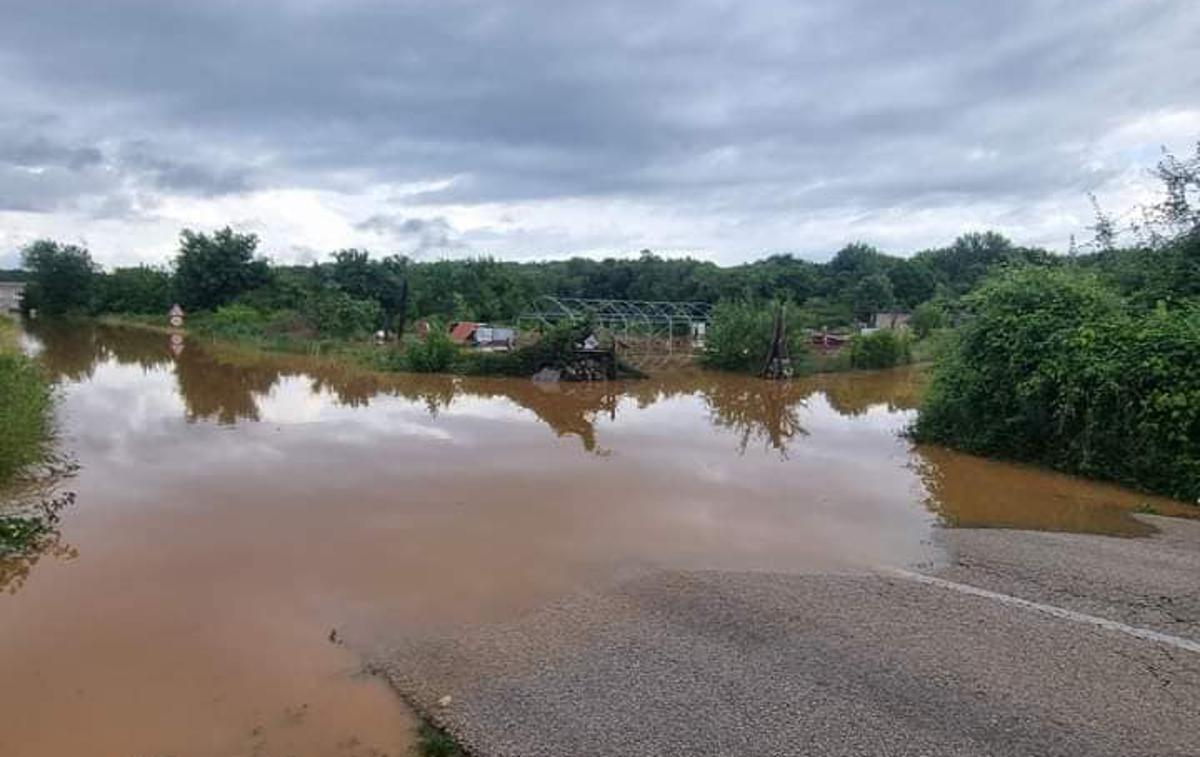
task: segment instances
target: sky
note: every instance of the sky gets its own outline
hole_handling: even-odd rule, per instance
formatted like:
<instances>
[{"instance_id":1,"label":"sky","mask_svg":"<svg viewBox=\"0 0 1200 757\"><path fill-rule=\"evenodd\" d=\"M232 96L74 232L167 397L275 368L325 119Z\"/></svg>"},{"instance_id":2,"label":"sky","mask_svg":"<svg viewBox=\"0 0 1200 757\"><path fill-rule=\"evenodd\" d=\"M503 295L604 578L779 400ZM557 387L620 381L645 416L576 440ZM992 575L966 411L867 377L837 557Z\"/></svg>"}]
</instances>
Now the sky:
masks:
<instances>
[{"instance_id":1,"label":"sky","mask_svg":"<svg viewBox=\"0 0 1200 757\"><path fill-rule=\"evenodd\" d=\"M1062 249L1093 220L1089 192L1107 209L1120 212L1150 198L1154 185L1149 173L1164 148L1189 154L1200 137L1200 3L1193 0L753 0L566 2L562 0L378 0L0 0L0 268L16 264L20 246L42 236L87 245L103 266L168 262L183 227L209 231L226 225L261 236L261 251L278 262L308 262L348 246L427 259L484 255L513 260L634 255L643 248L730 264L783 252L821 261L854 240L900 255L947 243L966 230L995 229L1022 243Z\"/></svg>"}]
</instances>

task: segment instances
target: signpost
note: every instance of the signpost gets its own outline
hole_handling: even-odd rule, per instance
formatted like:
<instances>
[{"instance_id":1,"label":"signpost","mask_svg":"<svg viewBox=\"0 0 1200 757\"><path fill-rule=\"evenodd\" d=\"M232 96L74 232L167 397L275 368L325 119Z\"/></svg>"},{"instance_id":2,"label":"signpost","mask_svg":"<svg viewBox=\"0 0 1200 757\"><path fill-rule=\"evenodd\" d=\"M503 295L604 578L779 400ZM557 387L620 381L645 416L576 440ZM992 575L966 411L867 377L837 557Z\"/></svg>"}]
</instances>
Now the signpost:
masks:
<instances>
[{"instance_id":1,"label":"signpost","mask_svg":"<svg viewBox=\"0 0 1200 757\"><path fill-rule=\"evenodd\" d=\"M172 306L168 312L168 321L172 330L169 339L171 352L176 356L180 355L184 347L184 336L176 330L182 328L184 324L184 312L180 305L176 303Z\"/></svg>"}]
</instances>

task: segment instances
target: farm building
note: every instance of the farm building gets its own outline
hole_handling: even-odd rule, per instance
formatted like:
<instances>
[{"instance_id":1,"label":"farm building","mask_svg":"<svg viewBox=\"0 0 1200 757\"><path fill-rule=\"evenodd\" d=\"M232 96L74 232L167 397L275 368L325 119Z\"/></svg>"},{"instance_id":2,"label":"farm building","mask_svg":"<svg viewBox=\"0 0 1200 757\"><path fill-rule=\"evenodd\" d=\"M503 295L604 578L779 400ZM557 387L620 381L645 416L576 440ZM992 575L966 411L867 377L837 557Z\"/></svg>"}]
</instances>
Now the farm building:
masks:
<instances>
[{"instance_id":1,"label":"farm building","mask_svg":"<svg viewBox=\"0 0 1200 757\"><path fill-rule=\"evenodd\" d=\"M504 327L495 327L485 323L469 322L455 322L450 325L450 337L455 343L481 349L511 349L515 343L516 333L513 329Z\"/></svg>"},{"instance_id":2,"label":"farm building","mask_svg":"<svg viewBox=\"0 0 1200 757\"><path fill-rule=\"evenodd\" d=\"M878 312L874 315L872 326L878 329L885 329L900 330L907 329L911 315L910 313L897 311L891 312Z\"/></svg>"}]
</instances>

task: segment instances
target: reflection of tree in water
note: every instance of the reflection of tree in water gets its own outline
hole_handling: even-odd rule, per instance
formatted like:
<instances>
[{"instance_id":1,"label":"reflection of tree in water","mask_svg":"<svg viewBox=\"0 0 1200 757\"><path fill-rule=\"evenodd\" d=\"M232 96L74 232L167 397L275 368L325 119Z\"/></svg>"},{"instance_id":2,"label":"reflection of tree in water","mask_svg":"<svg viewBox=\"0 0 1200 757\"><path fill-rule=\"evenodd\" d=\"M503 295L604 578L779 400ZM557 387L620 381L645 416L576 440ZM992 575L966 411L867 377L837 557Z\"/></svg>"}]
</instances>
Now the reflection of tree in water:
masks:
<instances>
[{"instance_id":1,"label":"reflection of tree in water","mask_svg":"<svg viewBox=\"0 0 1200 757\"><path fill-rule=\"evenodd\" d=\"M739 451L744 453L751 440L761 440L765 446L785 454L789 443L795 436L807 434L801 423L799 414L811 390L803 384L791 381L774 381L739 379L727 379L712 382L701 391L710 410L710 417L715 425L732 430L740 436Z\"/></svg>"},{"instance_id":2,"label":"reflection of tree in water","mask_svg":"<svg viewBox=\"0 0 1200 757\"><path fill-rule=\"evenodd\" d=\"M560 437L571 435L579 436L586 451L597 452L595 422L600 413L614 419L620 396L615 386L610 386L607 381L591 384L537 384L533 382L526 382L513 388L505 394L515 403L531 411Z\"/></svg>"},{"instance_id":3,"label":"reflection of tree in water","mask_svg":"<svg viewBox=\"0 0 1200 757\"><path fill-rule=\"evenodd\" d=\"M339 362L301 355L268 354L190 340L174 364L178 388L190 420L214 419L222 425L261 418L258 403L283 378L304 377L313 393L328 393L345 407L366 408L377 395L393 396L421 403L433 418L461 396L504 399L531 411L558 436L578 436L588 452L599 449L595 422L602 414L614 418L622 399L628 398L639 410L676 397L699 396L705 402L713 425L736 432L742 452L755 440L761 440L765 448L785 452L792 438L805 433L800 421L805 397L815 391L824 391L836 412L858 415L874 404L887 404L891 409L915 407L922 382L917 371L894 371L818 377L787 382L766 382L749 377L700 371L683 371L639 381L541 385L526 380L471 378L409 374L388 375L369 372ZM66 376L89 376L97 360L110 359L151 368L166 365L172 358L166 335L142 330L41 323L46 361Z\"/></svg>"},{"instance_id":4,"label":"reflection of tree in water","mask_svg":"<svg viewBox=\"0 0 1200 757\"><path fill-rule=\"evenodd\" d=\"M171 363L171 356L166 336L154 332L107 326L84 321L51 320L35 319L25 323L25 331L35 338L42 347L38 357L54 379L81 381L91 377L98 363L111 360L123 365L136 364L147 370L159 368Z\"/></svg>"},{"instance_id":5,"label":"reflection of tree in water","mask_svg":"<svg viewBox=\"0 0 1200 757\"><path fill-rule=\"evenodd\" d=\"M54 381L66 380L78 382L90 378L97 363L106 358L107 353L95 326L89 323L58 320L35 319L24 322L25 331L36 339L42 348L38 357Z\"/></svg>"},{"instance_id":6,"label":"reflection of tree in water","mask_svg":"<svg viewBox=\"0 0 1200 757\"><path fill-rule=\"evenodd\" d=\"M786 453L789 442L796 436L806 434L800 419L805 400L812 390L805 383L789 381L772 382L739 375L699 371L682 371L645 380L626 382L612 396L612 411L614 415L619 399L628 396L640 410L677 397L700 396L709 410L709 418L715 426L733 431L739 438L738 450L744 453L751 441L761 440L766 448Z\"/></svg>"},{"instance_id":7,"label":"reflection of tree in water","mask_svg":"<svg viewBox=\"0 0 1200 757\"><path fill-rule=\"evenodd\" d=\"M24 549L6 553L0 550L0 593L15 594L22 588L35 567L44 556L54 559L71 560L78 556L78 549L63 541L61 534L56 525L37 537L36 542Z\"/></svg>"},{"instance_id":8,"label":"reflection of tree in water","mask_svg":"<svg viewBox=\"0 0 1200 757\"><path fill-rule=\"evenodd\" d=\"M441 410L448 408L462 391L460 387L460 380L454 377L435 375L420 375L415 374L408 376L399 376L389 383L388 393L410 401L422 403L431 417L436 418Z\"/></svg>"},{"instance_id":9,"label":"reflection of tree in water","mask_svg":"<svg viewBox=\"0 0 1200 757\"><path fill-rule=\"evenodd\" d=\"M240 420L259 420L260 415L256 397L268 393L280 377L280 372L264 360L241 364L220 361L207 354L197 345L189 344L176 359L176 377L180 394L185 404L188 422L213 418L220 424L231 425Z\"/></svg>"},{"instance_id":10,"label":"reflection of tree in water","mask_svg":"<svg viewBox=\"0 0 1200 757\"><path fill-rule=\"evenodd\" d=\"M310 391L315 394L326 393L332 394L340 405L353 408L363 408L368 407L372 398L381 392L381 383L378 378L367 374L360 374L335 378L325 375L317 375L311 376Z\"/></svg>"},{"instance_id":11,"label":"reflection of tree in water","mask_svg":"<svg viewBox=\"0 0 1200 757\"><path fill-rule=\"evenodd\" d=\"M73 475L78 466L72 462L54 460L33 480L21 482L17 488L0 493L4 503L0 508L0 593L7 592L13 595L22 588L36 565L45 557L68 560L78 556L78 550L63 541L59 526L61 511L73 503L75 499L74 492L56 492L56 486L65 478Z\"/></svg>"},{"instance_id":12,"label":"reflection of tree in water","mask_svg":"<svg viewBox=\"0 0 1200 757\"><path fill-rule=\"evenodd\" d=\"M813 377L809 382L810 388L822 391L833 409L843 416L858 416L867 412L872 406L885 405L890 412L917 409L927 374L920 368L902 368L893 370L838 374L827 374Z\"/></svg>"},{"instance_id":13,"label":"reflection of tree in water","mask_svg":"<svg viewBox=\"0 0 1200 757\"><path fill-rule=\"evenodd\" d=\"M110 356L122 365L137 364L145 370L152 370L169 365L172 359L167 336L153 332L123 328L98 326L96 330L98 338L105 351L106 356Z\"/></svg>"}]
</instances>

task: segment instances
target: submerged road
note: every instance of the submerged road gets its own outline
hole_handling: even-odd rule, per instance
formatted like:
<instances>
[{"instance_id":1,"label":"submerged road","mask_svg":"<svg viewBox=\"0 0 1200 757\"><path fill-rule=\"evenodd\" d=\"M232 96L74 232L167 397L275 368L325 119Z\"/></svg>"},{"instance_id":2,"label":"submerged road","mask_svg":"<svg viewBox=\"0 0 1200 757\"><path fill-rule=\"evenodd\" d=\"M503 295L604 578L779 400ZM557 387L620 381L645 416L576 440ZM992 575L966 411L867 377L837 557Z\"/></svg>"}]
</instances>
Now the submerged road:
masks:
<instances>
[{"instance_id":1,"label":"submerged road","mask_svg":"<svg viewBox=\"0 0 1200 757\"><path fill-rule=\"evenodd\" d=\"M381 665L398 690L454 733L477 757L729 755L1200 755L1200 523L1152 518L1162 533L1142 539L1010 531L945 530L939 534L952 558L949 566L928 574L882 569L874 575L792 575L716 572L654 574L604 592L580 595L510 623L465 631L460 635L407 642L388 653Z\"/></svg>"}]
</instances>

